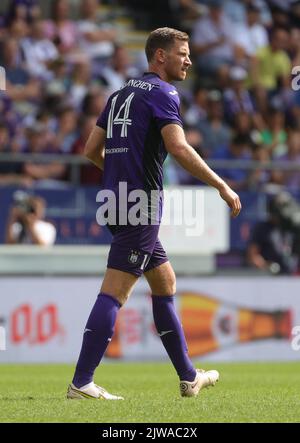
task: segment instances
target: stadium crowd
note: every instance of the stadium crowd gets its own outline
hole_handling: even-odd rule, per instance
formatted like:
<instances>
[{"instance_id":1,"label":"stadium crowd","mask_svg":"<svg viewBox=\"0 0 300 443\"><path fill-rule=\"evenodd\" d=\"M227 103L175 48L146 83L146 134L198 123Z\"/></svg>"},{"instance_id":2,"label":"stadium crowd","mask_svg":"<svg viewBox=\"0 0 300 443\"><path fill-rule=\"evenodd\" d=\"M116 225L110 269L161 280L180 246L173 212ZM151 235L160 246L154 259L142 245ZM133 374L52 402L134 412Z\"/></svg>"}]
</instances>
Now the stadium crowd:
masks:
<instances>
[{"instance_id":1,"label":"stadium crowd","mask_svg":"<svg viewBox=\"0 0 300 443\"><path fill-rule=\"evenodd\" d=\"M193 69L187 82L177 85L181 96L183 118L188 142L207 160L240 160L245 163L254 160L260 165L256 169L221 168L217 170L235 190L262 190L270 184L284 185L290 191L300 188L300 171L286 171L280 167L274 170L263 169L270 160L300 165L300 91L300 83L292 72L293 67L300 66L300 0L216 0L204 1L190 0L164 1L165 7L161 8L162 1L113 0L105 2L111 12L120 7L130 20L132 28L148 30L160 26L173 26L187 31L191 38ZM0 65L6 69L6 91L0 91L0 153L11 153L10 163L0 161L0 185L14 184L29 187L39 185L63 186L71 181L69 167L58 160L61 154L81 155L88 135L102 110L109 95L121 87L128 78L140 75L146 68L146 59L142 52L130 50L124 38L123 30L111 16L104 11L99 0L52 0L50 16L43 16L39 1L34 0L12 0L0 19ZM196 184L196 181L169 159L166 164L165 181L174 184ZM100 184L102 175L93 166L85 165L81 167L81 184ZM21 163L14 161L15 153L41 153L55 155L52 160L43 162L30 159Z\"/></svg>"}]
</instances>

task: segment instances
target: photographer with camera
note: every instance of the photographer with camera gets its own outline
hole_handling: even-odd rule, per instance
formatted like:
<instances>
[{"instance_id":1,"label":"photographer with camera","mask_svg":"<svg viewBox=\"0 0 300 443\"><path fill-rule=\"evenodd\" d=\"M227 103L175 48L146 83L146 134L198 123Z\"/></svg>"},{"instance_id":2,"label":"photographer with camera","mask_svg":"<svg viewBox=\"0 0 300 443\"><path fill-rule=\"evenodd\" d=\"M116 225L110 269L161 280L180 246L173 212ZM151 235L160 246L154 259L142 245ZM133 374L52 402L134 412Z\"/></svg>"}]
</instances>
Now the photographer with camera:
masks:
<instances>
[{"instance_id":1,"label":"photographer with camera","mask_svg":"<svg viewBox=\"0 0 300 443\"><path fill-rule=\"evenodd\" d=\"M31 196L22 191L16 191L13 196L14 200L14 204L10 211L7 226L5 244L31 244L43 246L50 246L55 243L56 235L56 230L53 224L44 220L45 210L46 204L43 198L36 196Z\"/></svg>"},{"instance_id":2,"label":"photographer with camera","mask_svg":"<svg viewBox=\"0 0 300 443\"><path fill-rule=\"evenodd\" d=\"M280 274L294 275L299 272L300 254L299 246L300 244L300 206L296 200L287 192L282 192L274 197L270 198L268 205L268 219L257 223L254 227L248 248L247 255L248 261L250 265L258 269L263 270L275 275Z\"/></svg>"}]
</instances>

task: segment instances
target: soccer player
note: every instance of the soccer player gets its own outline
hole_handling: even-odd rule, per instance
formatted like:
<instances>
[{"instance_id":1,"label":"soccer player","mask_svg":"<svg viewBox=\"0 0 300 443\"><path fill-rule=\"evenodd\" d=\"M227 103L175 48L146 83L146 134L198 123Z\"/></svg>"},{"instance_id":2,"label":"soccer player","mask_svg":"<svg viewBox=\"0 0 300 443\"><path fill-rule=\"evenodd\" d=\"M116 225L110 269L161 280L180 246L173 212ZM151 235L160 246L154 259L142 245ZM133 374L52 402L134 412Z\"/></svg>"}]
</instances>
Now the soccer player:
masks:
<instances>
[{"instance_id":1,"label":"soccer player","mask_svg":"<svg viewBox=\"0 0 300 443\"><path fill-rule=\"evenodd\" d=\"M163 174L163 162L169 152L183 168L200 180L216 188L231 209L232 216L237 216L242 208L239 197L218 175L213 172L203 160L186 141L179 111L179 99L177 91L171 82L184 80L191 65L188 34L169 28L160 28L151 32L147 40L145 49L150 69L140 79L130 79L122 89L111 95L104 110L86 143L85 154L97 167L104 171L103 188L113 191L118 201L121 181L126 183L127 193L133 190L143 190L149 194L154 190L162 190ZM140 224L138 225L118 223L109 225L113 238L108 258L107 268L99 294L85 327L82 346L73 380L68 389L67 398L101 398L115 400L123 398L110 394L93 382L94 371L98 366L113 335L117 315L119 310L129 297L135 283L142 274L146 277L152 292L153 315L156 328L168 355L178 375L181 396L195 397L203 387L214 385L220 376L216 370L206 371L195 369L188 355L187 346L182 326L175 310L174 297L176 290L175 274L164 250L158 238L159 224L162 208L162 198L160 197L157 205L150 207L150 212L154 210L157 223ZM152 212L149 220L153 218Z\"/></svg>"}]
</instances>

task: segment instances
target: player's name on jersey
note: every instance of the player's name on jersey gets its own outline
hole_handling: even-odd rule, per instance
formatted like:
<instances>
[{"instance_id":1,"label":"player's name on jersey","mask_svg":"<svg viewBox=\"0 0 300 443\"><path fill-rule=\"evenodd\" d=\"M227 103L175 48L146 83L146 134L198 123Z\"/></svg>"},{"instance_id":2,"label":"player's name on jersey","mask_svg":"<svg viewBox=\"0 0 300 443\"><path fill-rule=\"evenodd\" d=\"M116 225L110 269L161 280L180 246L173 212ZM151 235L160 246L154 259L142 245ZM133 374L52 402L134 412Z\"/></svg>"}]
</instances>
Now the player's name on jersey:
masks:
<instances>
[{"instance_id":1,"label":"player's name on jersey","mask_svg":"<svg viewBox=\"0 0 300 443\"><path fill-rule=\"evenodd\" d=\"M106 148L105 150L105 154L109 154L122 153L127 153L129 149L129 148L124 147L121 147L117 148Z\"/></svg>"},{"instance_id":2,"label":"player's name on jersey","mask_svg":"<svg viewBox=\"0 0 300 443\"><path fill-rule=\"evenodd\" d=\"M154 85L149 83L141 80L130 79L124 86L124 87L129 86L146 90L150 91L156 86Z\"/></svg>"}]
</instances>

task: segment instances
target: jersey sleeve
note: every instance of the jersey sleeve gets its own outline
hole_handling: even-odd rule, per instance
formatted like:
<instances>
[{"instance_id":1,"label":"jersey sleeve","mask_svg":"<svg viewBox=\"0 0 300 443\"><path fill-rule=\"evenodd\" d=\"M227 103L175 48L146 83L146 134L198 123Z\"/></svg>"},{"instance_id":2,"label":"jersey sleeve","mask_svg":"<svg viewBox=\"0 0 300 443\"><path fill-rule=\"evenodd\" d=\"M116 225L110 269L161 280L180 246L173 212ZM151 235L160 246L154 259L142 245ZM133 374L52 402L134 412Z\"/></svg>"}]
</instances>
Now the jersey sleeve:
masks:
<instances>
[{"instance_id":1,"label":"jersey sleeve","mask_svg":"<svg viewBox=\"0 0 300 443\"><path fill-rule=\"evenodd\" d=\"M179 99L178 94L176 90L171 91L167 91L157 90L153 96L151 102L152 106L153 116L160 130L168 124L177 124L183 126L182 120L180 115L179 106Z\"/></svg>"}]
</instances>

